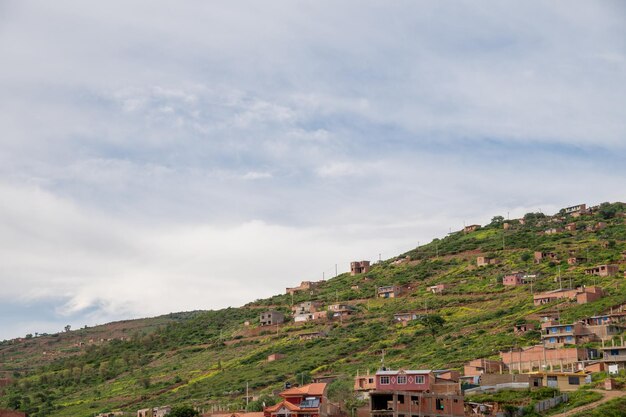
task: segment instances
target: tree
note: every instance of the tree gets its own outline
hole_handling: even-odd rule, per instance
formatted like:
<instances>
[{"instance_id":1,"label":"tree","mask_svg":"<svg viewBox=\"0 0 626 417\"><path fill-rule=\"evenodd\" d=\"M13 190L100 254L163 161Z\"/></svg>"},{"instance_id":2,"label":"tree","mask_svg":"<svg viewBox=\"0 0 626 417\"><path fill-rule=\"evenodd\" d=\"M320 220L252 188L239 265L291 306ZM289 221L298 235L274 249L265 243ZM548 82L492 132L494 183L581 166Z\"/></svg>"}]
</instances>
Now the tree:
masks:
<instances>
[{"instance_id":1,"label":"tree","mask_svg":"<svg viewBox=\"0 0 626 417\"><path fill-rule=\"evenodd\" d=\"M431 315L426 315L422 316L420 320L421 324L425 326L434 338L435 338L438 331L442 328L445 323L445 319L439 315L433 314L429 314Z\"/></svg>"},{"instance_id":2,"label":"tree","mask_svg":"<svg viewBox=\"0 0 626 417\"><path fill-rule=\"evenodd\" d=\"M194 417L199 416L199 412L191 407L189 406L177 406L179 407L174 407L168 415L171 417Z\"/></svg>"},{"instance_id":3,"label":"tree","mask_svg":"<svg viewBox=\"0 0 626 417\"><path fill-rule=\"evenodd\" d=\"M494 216L491 220L490 226L500 226L502 225L504 221L504 217L502 216Z\"/></svg>"},{"instance_id":4,"label":"tree","mask_svg":"<svg viewBox=\"0 0 626 417\"><path fill-rule=\"evenodd\" d=\"M69 332L71 329L71 324L70 326L69 324L65 326L64 329L65 332Z\"/></svg>"}]
</instances>

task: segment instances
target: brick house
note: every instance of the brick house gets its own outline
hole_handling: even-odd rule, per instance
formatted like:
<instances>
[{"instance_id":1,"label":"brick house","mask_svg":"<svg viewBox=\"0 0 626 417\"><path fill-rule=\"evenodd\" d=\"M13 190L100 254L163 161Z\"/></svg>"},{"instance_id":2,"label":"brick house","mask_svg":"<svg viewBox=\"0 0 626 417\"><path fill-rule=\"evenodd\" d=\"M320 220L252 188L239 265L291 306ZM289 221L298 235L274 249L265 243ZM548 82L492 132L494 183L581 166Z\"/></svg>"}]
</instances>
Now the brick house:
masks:
<instances>
[{"instance_id":1,"label":"brick house","mask_svg":"<svg viewBox=\"0 0 626 417\"><path fill-rule=\"evenodd\" d=\"M476 224L474 225L469 225L464 227L463 232L465 233L469 233L473 232L477 230L482 226Z\"/></svg>"},{"instance_id":2,"label":"brick house","mask_svg":"<svg viewBox=\"0 0 626 417\"><path fill-rule=\"evenodd\" d=\"M380 370L375 374L376 387L375 391L370 392L370 417L395 417L419 415L460 417L464 416L464 398L461 392L459 383L448 379L441 378L432 370Z\"/></svg>"},{"instance_id":3,"label":"brick house","mask_svg":"<svg viewBox=\"0 0 626 417\"><path fill-rule=\"evenodd\" d=\"M604 296L604 292L600 287L594 286L588 287L581 287L574 289L559 289L536 294L533 297L534 305L538 306L552 302L564 298L571 300L575 300L579 304L583 304L591 302L601 298Z\"/></svg>"},{"instance_id":4,"label":"brick house","mask_svg":"<svg viewBox=\"0 0 626 417\"><path fill-rule=\"evenodd\" d=\"M364 261L355 261L351 262L350 267L350 275L354 276L355 275L369 272L370 270L370 261L362 260Z\"/></svg>"},{"instance_id":5,"label":"brick house","mask_svg":"<svg viewBox=\"0 0 626 417\"><path fill-rule=\"evenodd\" d=\"M522 272L514 272L512 273L504 276L503 279L503 285L508 286L515 286L522 285L526 284L526 275Z\"/></svg>"},{"instance_id":6,"label":"brick house","mask_svg":"<svg viewBox=\"0 0 626 417\"><path fill-rule=\"evenodd\" d=\"M495 360L484 359L475 359L469 362L464 365L464 373L463 371L465 377L475 377L480 376L484 374L494 374L498 373L500 374L504 372L508 369L503 361Z\"/></svg>"},{"instance_id":7,"label":"brick house","mask_svg":"<svg viewBox=\"0 0 626 417\"><path fill-rule=\"evenodd\" d=\"M522 335L530 331L535 329L535 325L531 323L521 323L523 324L518 324L514 325L514 334L517 335Z\"/></svg>"},{"instance_id":8,"label":"brick house","mask_svg":"<svg viewBox=\"0 0 626 417\"><path fill-rule=\"evenodd\" d=\"M284 322L284 314L278 311L270 310L260 314L260 326L268 326L273 325L280 324Z\"/></svg>"},{"instance_id":9,"label":"brick house","mask_svg":"<svg viewBox=\"0 0 626 417\"><path fill-rule=\"evenodd\" d=\"M576 265L580 263L582 263L586 261L586 259L581 257L569 257L567 260L568 265Z\"/></svg>"},{"instance_id":10,"label":"brick house","mask_svg":"<svg viewBox=\"0 0 626 417\"><path fill-rule=\"evenodd\" d=\"M394 298L398 297L401 293L401 287L393 285L389 285L391 286L382 286L377 288L377 294L378 298Z\"/></svg>"},{"instance_id":11,"label":"brick house","mask_svg":"<svg viewBox=\"0 0 626 417\"><path fill-rule=\"evenodd\" d=\"M276 353L268 355L267 360L267 362L271 362L279 360L284 358L287 356L284 354L279 353Z\"/></svg>"},{"instance_id":12,"label":"brick house","mask_svg":"<svg viewBox=\"0 0 626 417\"><path fill-rule=\"evenodd\" d=\"M565 228L568 231L575 232L577 229L577 227L576 223L570 223L566 225Z\"/></svg>"},{"instance_id":13,"label":"brick house","mask_svg":"<svg viewBox=\"0 0 626 417\"><path fill-rule=\"evenodd\" d=\"M594 275L604 277L617 275L619 272L619 266L614 264L606 264L602 265L599 265L592 268L585 269L585 274L590 275Z\"/></svg>"},{"instance_id":14,"label":"brick house","mask_svg":"<svg viewBox=\"0 0 626 417\"><path fill-rule=\"evenodd\" d=\"M0 417L26 417L26 415L25 413L13 410L5 409L0 409Z\"/></svg>"},{"instance_id":15,"label":"brick house","mask_svg":"<svg viewBox=\"0 0 626 417\"><path fill-rule=\"evenodd\" d=\"M484 256L480 256L476 258L476 263L478 267L489 265L499 264L501 262L497 259Z\"/></svg>"},{"instance_id":16,"label":"brick house","mask_svg":"<svg viewBox=\"0 0 626 417\"><path fill-rule=\"evenodd\" d=\"M540 263L544 260L554 261L558 260L558 258L557 254L553 252L549 252L535 251L534 254L535 263Z\"/></svg>"},{"instance_id":17,"label":"brick house","mask_svg":"<svg viewBox=\"0 0 626 417\"><path fill-rule=\"evenodd\" d=\"M598 355L596 350L578 347L560 348L561 349L547 348L542 345L536 345L534 346L515 349L504 352L500 352L500 358L509 370L521 373L536 370L548 369L552 370L556 367L562 369L568 367L573 370L578 369L579 365L592 359L596 359Z\"/></svg>"},{"instance_id":18,"label":"brick house","mask_svg":"<svg viewBox=\"0 0 626 417\"><path fill-rule=\"evenodd\" d=\"M265 417L327 417L340 415L340 408L329 402L327 398L327 383L313 383L299 387L293 387L281 392L279 395L283 399L275 405L264 408L263 413Z\"/></svg>"}]
</instances>

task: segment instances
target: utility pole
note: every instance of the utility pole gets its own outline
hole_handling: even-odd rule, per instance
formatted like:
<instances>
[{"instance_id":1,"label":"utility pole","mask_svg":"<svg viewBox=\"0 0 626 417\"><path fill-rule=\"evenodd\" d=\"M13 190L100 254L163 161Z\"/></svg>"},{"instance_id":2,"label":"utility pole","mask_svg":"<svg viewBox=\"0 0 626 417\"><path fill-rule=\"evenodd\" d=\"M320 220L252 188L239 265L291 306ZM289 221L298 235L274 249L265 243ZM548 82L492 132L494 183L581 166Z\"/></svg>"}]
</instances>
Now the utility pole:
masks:
<instances>
[{"instance_id":1,"label":"utility pole","mask_svg":"<svg viewBox=\"0 0 626 417\"><path fill-rule=\"evenodd\" d=\"M336 263L335 266L335 279L338 275L338 267Z\"/></svg>"},{"instance_id":2,"label":"utility pole","mask_svg":"<svg viewBox=\"0 0 626 417\"><path fill-rule=\"evenodd\" d=\"M561 272L561 268L559 264L558 269L558 276L560 288L562 291L562 287Z\"/></svg>"},{"instance_id":3,"label":"utility pole","mask_svg":"<svg viewBox=\"0 0 626 417\"><path fill-rule=\"evenodd\" d=\"M246 382L246 410L248 409L249 401L249 384L250 383Z\"/></svg>"}]
</instances>

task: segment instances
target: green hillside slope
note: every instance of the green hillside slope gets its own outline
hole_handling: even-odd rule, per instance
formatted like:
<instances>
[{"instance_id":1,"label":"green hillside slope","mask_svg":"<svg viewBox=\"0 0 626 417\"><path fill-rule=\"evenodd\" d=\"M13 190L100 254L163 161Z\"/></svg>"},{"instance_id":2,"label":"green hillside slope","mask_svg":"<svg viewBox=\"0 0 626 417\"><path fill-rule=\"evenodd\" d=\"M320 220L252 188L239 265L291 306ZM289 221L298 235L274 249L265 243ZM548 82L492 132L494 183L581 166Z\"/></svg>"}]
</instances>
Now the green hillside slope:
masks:
<instances>
[{"instance_id":1,"label":"green hillside slope","mask_svg":"<svg viewBox=\"0 0 626 417\"><path fill-rule=\"evenodd\" d=\"M470 233L456 232L394 258L373 265L370 273L352 276L346 273L325 282L313 291L256 300L240 308L172 315L154 319L104 343L88 343L87 329L57 336L75 341L60 354L47 336L0 344L0 371L7 371L16 379L0 398L0 407L20 408L33 416L90 416L106 410L135 411L146 406L187 404L207 409L222 408L243 409L246 384L257 401L250 402L249 409L256 409L286 382L306 382L315 377L332 375L338 378L331 388L335 399L353 402L349 394L355 373L379 368L383 349L386 366L393 368L461 368L464 362L481 357L496 357L500 350L539 343L539 332L516 336L512 326L521 321L536 321L542 312L555 309L555 303L534 307L531 292L595 284L606 289L608 296L585 306L567 302L558 305L563 322L602 312L625 301L623 253L626 249L625 204L603 204L591 214L576 218L564 215L546 216L539 213L526 214L524 224L511 220L506 230L502 218L495 217L491 224ZM325 306L339 301L353 305L357 311L349 319L293 323L259 329L259 313L271 308L290 314L291 304L311 300L321 301ZM533 284L513 288L502 286L502 276L516 270L538 275ZM584 274L585 268L603 263L620 263L618 276L601 278ZM392 320L395 313L412 311L424 317L443 317L442 326L431 320L413 320L405 326ZM377 286L401 285L405 292L396 299L375 298ZM559 261L534 262L534 251L556 252ZM476 267L476 256L487 256L499 260L498 264ZM576 230L544 235L545 229L561 228L574 221ZM449 285L443 294L432 294L427 287L441 283ZM303 341L300 334L322 331L325 337ZM587 259L571 267L566 261L571 255ZM267 356L276 352L286 355L283 359L268 363ZM53 359L42 359L44 348Z\"/></svg>"}]
</instances>

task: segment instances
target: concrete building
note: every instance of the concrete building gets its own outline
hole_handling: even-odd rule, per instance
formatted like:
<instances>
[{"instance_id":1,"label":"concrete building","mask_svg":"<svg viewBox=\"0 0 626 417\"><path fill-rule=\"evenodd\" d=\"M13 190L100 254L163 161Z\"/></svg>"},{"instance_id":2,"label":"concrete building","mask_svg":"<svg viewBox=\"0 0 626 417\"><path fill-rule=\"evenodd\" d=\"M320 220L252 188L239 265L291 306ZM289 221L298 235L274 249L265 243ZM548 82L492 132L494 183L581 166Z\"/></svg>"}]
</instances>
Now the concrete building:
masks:
<instances>
[{"instance_id":1,"label":"concrete building","mask_svg":"<svg viewBox=\"0 0 626 417\"><path fill-rule=\"evenodd\" d=\"M350 316L356 311L355 307L351 306L352 305L337 303L339 304L332 304L328 306L328 311L332 313L332 318L345 318Z\"/></svg>"},{"instance_id":2,"label":"concrete building","mask_svg":"<svg viewBox=\"0 0 626 417\"><path fill-rule=\"evenodd\" d=\"M137 411L137 417L163 417L170 413L171 411L171 407L169 406L161 406L163 407L158 407L143 409Z\"/></svg>"},{"instance_id":3,"label":"concrete building","mask_svg":"<svg viewBox=\"0 0 626 417\"><path fill-rule=\"evenodd\" d=\"M501 262L497 259L484 256L480 256L476 258L476 263L478 267L482 267L483 266L499 264Z\"/></svg>"},{"instance_id":4,"label":"concrete building","mask_svg":"<svg viewBox=\"0 0 626 417\"><path fill-rule=\"evenodd\" d=\"M586 212L586 204L579 204L573 206L564 208L563 210L564 214L570 215L576 213L582 213Z\"/></svg>"},{"instance_id":5,"label":"concrete building","mask_svg":"<svg viewBox=\"0 0 626 417\"><path fill-rule=\"evenodd\" d=\"M558 389L561 391L575 391L587 382L588 375L583 372L570 373L564 372L535 372L529 374L531 388L549 387ZM588 378L589 382L591 382L590 377Z\"/></svg>"},{"instance_id":6,"label":"concrete building","mask_svg":"<svg viewBox=\"0 0 626 417\"><path fill-rule=\"evenodd\" d=\"M526 283L526 274L522 272L513 272L503 277L503 285L508 286L514 286L525 285Z\"/></svg>"},{"instance_id":7,"label":"concrete building","mask_svg":"<svg viewBox=\"0 0 626 417\"><path fill-rule=\"evenodd\" d=\"M361 261L355 261L351 262L350 266L351 270L350 274L353 276L359 274L366 273L370 271L370 261L366 261L365 260Z\"/></svg>"},{"instance_id":8,"label":"concrete building","mask_svg":"<svg viewBox=\"0 0 626 417\"><path fill-rule=\"evenodd\" d=\"M271 362L275 361L280 360L286 357L286 355L279 353L275 353L267 356L267 362Z\"/></svg>"},{"instance_id":9,"label":"concrete building","mask_svg":"<svg viewBox=\"0 0 626 417\"><path fill-rule=\"evenodd\" d=\"M609 374L615 374L622 370L626 369L626 344L623 335L619 341L611 340L610 344L603 341L601 349L603 356L602 360Z\"/></svg>"},{"instance_id":10,"label":"concrete building","mask_svg":"<svg viewBox=\"0 0 626 417\"><path fill-rule=\"evenodd\" d=\"M439 284L432 286L428 287L428 290L434 294L442 294L449 286L445 284Z\"/></svg>"},{"instance_id":11,"label":"concrete building","mask_svg":"<svg viewBox=\"0 0 626 417\"><path fill-rule=\"evenodd\" d=\"M401 293L401 289L399 286L391 285L390 286L386 286L378 287L377 292L378 299L379 298L394 298L398 297Z\"/></svg>"},{"instance_id":12,"label":"concrete building","mask_svg":"<svg viewBox=\"0 0 626 417\"><path fill-rule=\"evenodd\" d=\"M576 345L594 341L597 339L596 335L591 332L584 323L580 322L569 324L561 324L557 321L548 321L541 324L542 333L541 336L544 347L551 348L561 347L565 345Z\"/></svg>"},{"instance_id":13,"label":"concrete building","mask_svg":"<svg viewBox=\"0 0 626 417\"><path fill-rule=\"evenodd\" d=\"M260 314L260 326L267 326L281 324L284 322L284 314L278 311L270 310L272 311L267 311Z\"/></svg>"},{"instance_id":14,"label":"concrete building","mask_svg":"<svg viewBox=\"0 0 626 417\"><path fill-rule=\"evenodd\" d=\"M508 369L504 362L497 360L480 359L476 359L471 361L464 365L464 373L463 371L465 377L476 377L480 376L484 374L501 374L507 371Z\"/></svg>"}]
</instances>

